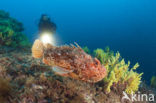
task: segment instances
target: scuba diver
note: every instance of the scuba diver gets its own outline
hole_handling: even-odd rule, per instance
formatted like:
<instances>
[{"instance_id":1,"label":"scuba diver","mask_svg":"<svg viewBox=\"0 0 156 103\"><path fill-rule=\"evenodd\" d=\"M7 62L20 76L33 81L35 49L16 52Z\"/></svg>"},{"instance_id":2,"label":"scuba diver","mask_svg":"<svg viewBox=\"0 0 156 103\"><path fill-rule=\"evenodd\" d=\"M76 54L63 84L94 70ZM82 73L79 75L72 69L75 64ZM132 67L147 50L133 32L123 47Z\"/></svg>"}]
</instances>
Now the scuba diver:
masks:
<instances>
[{"instance_id":1,"label":"scuba diver","mask_svg":"<svg viewBox=\"0 0 156 103\"><path fill-rule=\"evenodd\" d=\"M54 34L56 31L56 24L51 21L49 16L45 14L42 14L38 25L39 33L40 34L45 33L43 32L48 32L52 34Z\"/></svg>"}]
</instances>

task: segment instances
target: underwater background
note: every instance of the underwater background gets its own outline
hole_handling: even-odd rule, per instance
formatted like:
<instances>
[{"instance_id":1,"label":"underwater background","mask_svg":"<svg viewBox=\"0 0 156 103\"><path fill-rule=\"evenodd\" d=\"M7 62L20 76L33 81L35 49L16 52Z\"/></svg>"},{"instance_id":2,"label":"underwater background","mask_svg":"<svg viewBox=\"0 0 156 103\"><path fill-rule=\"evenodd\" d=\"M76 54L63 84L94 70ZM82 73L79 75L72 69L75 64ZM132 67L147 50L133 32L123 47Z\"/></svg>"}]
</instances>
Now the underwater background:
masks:
<instances>
[{"instance_id":1,"label":"underwater background","mask_svg":"<svg viewBox=\"0 0 156 103\"><path fill-rule=\"evenodd\" d=\"M16 0L12 1L8 0L1 0L0 3L0 103L133 103L156 103L156 72L155 68L156 58L156 7L156 1L152 0L26 0Z\"/></svg>"},{"instance_id":2,"label":"underwater background","mask_svg":"<svg viewBox=\"0 0 156 103\"><path fill-rule=\"evenodd\" d=\"M57 31L56 35L57 37L56 42L59 44L68 44L76 42L81 46L86 46L92 50L98 48L104 48L108 46L114 51L119 51L122 57L126 58L126 63L129 59L133 65L137 62L140 64L138 71L144 73L143 80L149 81L153 75L156 75L156 41L156 0L21 0L0 0L0 9L4 10L10 13L10 15L18 20L23 23L25 29L25 33L28 37L31 42L37 39L38 31L38 24L40 16L44 13L50 16L52 21L56 23L57 27Z\"/></svg>"}]
</instances>

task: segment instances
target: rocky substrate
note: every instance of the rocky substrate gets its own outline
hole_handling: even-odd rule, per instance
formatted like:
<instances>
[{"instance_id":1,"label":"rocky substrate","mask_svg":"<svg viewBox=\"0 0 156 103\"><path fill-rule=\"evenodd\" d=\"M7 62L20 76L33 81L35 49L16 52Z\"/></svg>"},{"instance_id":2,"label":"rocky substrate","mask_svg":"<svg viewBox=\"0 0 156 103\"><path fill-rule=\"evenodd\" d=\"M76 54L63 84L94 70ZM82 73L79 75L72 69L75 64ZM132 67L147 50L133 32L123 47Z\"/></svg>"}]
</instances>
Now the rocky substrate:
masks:
<instances>
[{"instance_id":1,"label":"rocky substrate","mask_svg":"<svg viewBox=\"0 0 156 103\"><path fill-rule=\"evenodd\" d=\"M94 84L87 83L69 78L65 77L61 77L57 75L55 75L49 66L43 64L41 59L35 60L37 59L32 58L30 48L28 49L15 49L3 47L0 47L0 103L120 103L122 96L122 92L125 88L125 85L115 85L110 89L112 89L110 93L106 93L104 90L105 85L102 81L98 83ZM127 103L129 103L128 100Z\"/></svg>"}]
</instances>

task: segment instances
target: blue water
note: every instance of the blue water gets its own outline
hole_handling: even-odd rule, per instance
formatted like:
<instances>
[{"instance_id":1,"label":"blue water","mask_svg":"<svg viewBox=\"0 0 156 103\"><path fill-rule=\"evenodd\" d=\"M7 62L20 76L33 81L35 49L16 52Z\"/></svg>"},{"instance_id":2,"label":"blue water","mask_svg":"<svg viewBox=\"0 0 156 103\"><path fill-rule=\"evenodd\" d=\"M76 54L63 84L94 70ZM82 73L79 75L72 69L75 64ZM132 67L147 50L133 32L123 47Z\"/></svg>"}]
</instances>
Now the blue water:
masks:
<instances>
[{"instance_id":1,"label":"blue water","mask_svg":"<svg viewBox=\"0 0 156 103\"><path fill-rule=\"evenodd\" d=\"M51 18L57 25L57 43L65 44L76 42L81 46L87 46L91 49L99 48L103 48L108 45L113 51L119 51L126 60L130 60L132 64L139 62L140 66L138 70L140 72L144 72L144 78L148 83L152 75L156 75L156 5L156 0L0 0L0 8L9 12L12 17L14 17L23 23L25 28L25 32L28 37L32 41L37 38L37 26L40 17L42 13L48 14Z\"/></svg>"}]
</instances>

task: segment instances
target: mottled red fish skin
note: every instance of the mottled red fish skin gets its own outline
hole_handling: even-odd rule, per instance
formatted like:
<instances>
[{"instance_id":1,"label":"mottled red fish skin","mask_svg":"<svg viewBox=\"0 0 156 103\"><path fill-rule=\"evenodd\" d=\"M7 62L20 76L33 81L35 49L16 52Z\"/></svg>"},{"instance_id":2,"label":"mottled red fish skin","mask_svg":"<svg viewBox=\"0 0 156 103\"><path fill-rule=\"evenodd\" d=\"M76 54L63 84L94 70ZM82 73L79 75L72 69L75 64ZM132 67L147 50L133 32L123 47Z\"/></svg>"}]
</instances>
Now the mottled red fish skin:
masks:
<instances>
[{"instance_id":1,"label":"mottled red fish skin","mask_svg":"<svg viewBox=\"0 0 156 103\"><path fill-rule=\"evenodd\" d=\"M103 79L107 74L106 69L100 62L97 58L92 58L91 56L84 52L82 48L73 46L66 46L56 47L52 46L50 47L45 49L44 51L43 62L51 66L58 66L63 68L67 70L74 71L65 75L68 76L72 78L82 80L88 82L97 82ZM64 76L63 74L62 76Z\"/></svg>"}]
</instances>

